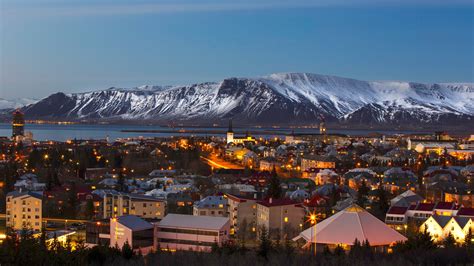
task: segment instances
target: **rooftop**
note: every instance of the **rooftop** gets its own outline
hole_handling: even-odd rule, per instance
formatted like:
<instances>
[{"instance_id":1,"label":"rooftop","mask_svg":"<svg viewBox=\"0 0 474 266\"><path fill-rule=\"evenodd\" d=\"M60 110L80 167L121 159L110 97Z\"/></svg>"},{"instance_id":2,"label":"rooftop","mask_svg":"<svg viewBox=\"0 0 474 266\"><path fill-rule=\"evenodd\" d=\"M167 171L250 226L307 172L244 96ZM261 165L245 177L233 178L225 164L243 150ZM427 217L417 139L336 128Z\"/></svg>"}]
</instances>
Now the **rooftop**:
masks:
<instances>
[{"instance_id":1,"label":"rooftop","mask_svg":"<svg viewBox=\"0 0 474 266\"><path fill-rule=\"evenodd\" d=\"M13 196L11 197L16 198L26 196L30 196L41 200L42 198L42 194L35 192L30 191L22 192L16 191L12 191L7 194L7 198L9 196Z\"/></svg>"},{"instance_id":2,"label":"rooftop","mask_svg":"<svg viewBox=\"0 0 474 266\"><path fill-rule=\"evenodd\" d=\"M273 199L271 198L266 200L260 201L258 201L258 204L268 207L280 206L291 205L295 205L299 203L297 202L287 198L279 199Z\"/></svg>"},{"instance_id":3,"label":"rooftop","mask_svg":"<svg viewBox=\"0 0 474 266\"><path fill-rule=\"evenodd\" d=\"M229 218L225 217L200 216L178 214L168 214L163 218L159 224L159 227L180 228L204 229L211 230L219 230L223 227L229 222Z\"/></svg>"},{"instance_id":4,"label":"rooftop","mask_svg":"<svg viewBox=\"0 0 474 266\"><path fill-rule=\"evenodd\" d=\"M117 217L117 222L130 229L134 231L139 231L153 228L152 224L142 219L137 216L131 215L127 215L125 216L121 216Z\"/></svg>"},{"instance_id":5,"label":"rooftop","mask_svg":"<svg viewBox=\"0 0 474 266\"><path fill-rule=\"evenodd\" d=\"M401 215L405 214L408 209L408 207L393 206L388 210L387 214Z\"/></svg>"}]
</instances>

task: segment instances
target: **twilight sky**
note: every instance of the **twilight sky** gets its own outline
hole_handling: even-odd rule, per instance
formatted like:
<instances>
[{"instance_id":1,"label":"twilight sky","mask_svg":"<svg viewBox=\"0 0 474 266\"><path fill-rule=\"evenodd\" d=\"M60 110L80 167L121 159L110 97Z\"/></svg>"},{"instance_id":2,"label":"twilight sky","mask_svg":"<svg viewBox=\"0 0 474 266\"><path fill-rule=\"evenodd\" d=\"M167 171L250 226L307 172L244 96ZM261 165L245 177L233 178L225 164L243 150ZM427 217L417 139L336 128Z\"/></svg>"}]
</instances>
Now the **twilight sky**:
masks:
<instances>
[{"instance_id":1,"label":"twilight sky","mask_svg":"<svg viewBox=\"0 0 474 266\"><path fill-rule=\"evenodd\" d=\"M426 82L474 82L474 1L470 0L281 0L102 0L0 0L0 98L13 98L26 97L41 98L58 91L77 92L106 88L113 86L130 87L146 84L169 85L219 80L226 77L237 76L253 77L278 72L307 72L336 75L366 80L404 80Z\"/></svg>"}]
</instances>

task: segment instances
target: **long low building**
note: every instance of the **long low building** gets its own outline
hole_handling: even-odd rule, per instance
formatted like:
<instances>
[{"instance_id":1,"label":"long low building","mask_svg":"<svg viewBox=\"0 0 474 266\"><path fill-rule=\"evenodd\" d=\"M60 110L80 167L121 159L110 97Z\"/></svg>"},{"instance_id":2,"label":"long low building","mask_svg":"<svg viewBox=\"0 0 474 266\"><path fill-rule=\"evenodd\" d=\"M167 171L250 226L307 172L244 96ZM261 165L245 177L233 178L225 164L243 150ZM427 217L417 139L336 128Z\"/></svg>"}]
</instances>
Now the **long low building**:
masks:
<instances>
[{"instance_id":1,"label":"long low building","mask_svg":"<svg viewBox=\"0 0 474 266\"><path fill-rule=\"evenodd\" d=\"M220 245L228 240L230 232L230 219L226 217L199 216L176 214L167 214L155 228L155 232L154 245L155 249L167 250L171 251L180 250L210 251L212 246L216 244Z\"/></svg>"}]
</instances>

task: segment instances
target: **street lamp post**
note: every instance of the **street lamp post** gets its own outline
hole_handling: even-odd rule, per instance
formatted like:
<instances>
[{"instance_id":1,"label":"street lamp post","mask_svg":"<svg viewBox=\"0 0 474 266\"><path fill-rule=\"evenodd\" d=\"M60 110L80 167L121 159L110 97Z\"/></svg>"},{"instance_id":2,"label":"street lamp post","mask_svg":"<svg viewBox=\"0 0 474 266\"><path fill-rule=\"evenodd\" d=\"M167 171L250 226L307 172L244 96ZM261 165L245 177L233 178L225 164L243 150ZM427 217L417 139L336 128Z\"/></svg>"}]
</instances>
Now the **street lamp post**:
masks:
<instances>
[{"instance_id":1,"label":"street lamp post","mask_svg":"<svg viewBox=\"0 0 474 266\"><path fill-rule=\"evenodd\" d=\"M309 218L310 218L311 226L311 247L314 248L314 255L316 255L316 236L314 231L316 226L316 214L311 214ZM313 245L314 242L314 247Z\"/></svg>"}]
</instances>

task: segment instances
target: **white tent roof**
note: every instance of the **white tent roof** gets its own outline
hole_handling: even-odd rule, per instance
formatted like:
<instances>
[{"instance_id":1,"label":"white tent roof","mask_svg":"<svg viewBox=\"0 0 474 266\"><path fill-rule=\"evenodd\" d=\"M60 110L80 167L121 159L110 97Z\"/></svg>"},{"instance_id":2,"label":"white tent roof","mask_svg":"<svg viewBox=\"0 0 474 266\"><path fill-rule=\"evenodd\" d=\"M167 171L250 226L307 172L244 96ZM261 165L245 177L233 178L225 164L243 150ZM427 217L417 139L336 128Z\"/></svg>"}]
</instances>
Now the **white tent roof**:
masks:
<instances>
[{"instance_id":1,"label":"white tent roof","mask_svg":"<svg viewBox=\"0 0 474 266\"><path fill-rule=\"evenodd\" d=\"M353 245L356 239L361 242L368 240L371 246L389 245L401 241L406 241L405 237L365 210L354 204L326 219L314 226L316 228L309 228L302 232L298 236L293 239L295 241L302 238L309 242L314 242L322 244L340 244Z\"/></svg>"}]
</instances>

